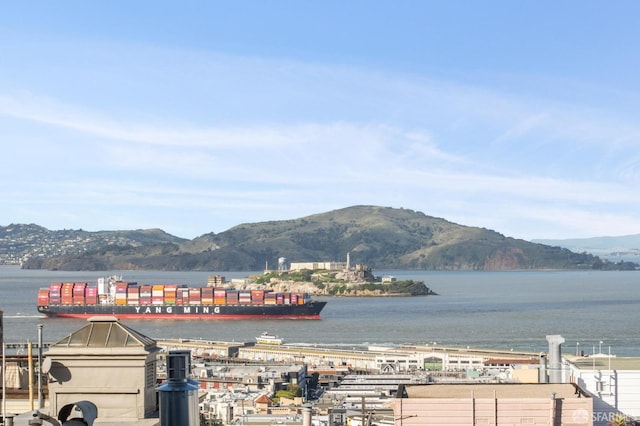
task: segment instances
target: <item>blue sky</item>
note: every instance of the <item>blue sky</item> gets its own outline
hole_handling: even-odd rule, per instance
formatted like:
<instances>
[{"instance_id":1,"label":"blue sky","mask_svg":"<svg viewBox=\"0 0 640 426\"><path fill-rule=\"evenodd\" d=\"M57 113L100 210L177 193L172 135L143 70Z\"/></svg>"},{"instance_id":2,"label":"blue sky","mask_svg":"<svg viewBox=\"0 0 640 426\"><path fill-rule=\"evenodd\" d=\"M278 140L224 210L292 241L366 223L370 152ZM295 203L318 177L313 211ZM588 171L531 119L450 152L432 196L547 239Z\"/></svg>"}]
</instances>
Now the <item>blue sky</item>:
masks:
<instances>
[{"instance_id":1,"label":"blue sky","mask_svg":"<svg viewBox=\"0 0 640 426\"><path fill-rule=\"evenodd\" d=\"M54 229L114 230L158 227L177 236L191 238L244 223L289 219L360 204L412 209L462 224L488 228L516 238L571 238L640 233L640 70L639 2L530 1L374 2L357 1L109 2L64 1L4 3L0 17L0 203L0 224L35 223Z\"/></svg>"}]
</instances>

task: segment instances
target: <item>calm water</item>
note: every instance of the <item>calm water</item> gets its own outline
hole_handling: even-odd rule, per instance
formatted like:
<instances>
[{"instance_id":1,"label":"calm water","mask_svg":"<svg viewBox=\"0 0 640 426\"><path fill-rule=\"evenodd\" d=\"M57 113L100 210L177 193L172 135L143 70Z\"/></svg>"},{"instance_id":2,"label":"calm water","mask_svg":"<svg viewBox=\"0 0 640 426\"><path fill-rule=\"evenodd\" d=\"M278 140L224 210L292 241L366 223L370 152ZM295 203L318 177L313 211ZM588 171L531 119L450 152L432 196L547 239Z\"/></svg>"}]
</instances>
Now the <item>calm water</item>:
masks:
<instances>
[{"instance_id":1,"label":"calm water","mask_svg":"<svg viewBox=\"0 0 640 426\"><path fill-rule=\"evenodd\" d=\"M374 271L378 275L393 275L400 279L424 280L440 296L404 298L327 298L328 303L319 321L299 320L165 321L126 321L127 325L153 338L176 337L231 341L251 341L263 331L270 331L292 342L355 346L366 344L391 344L436 342L443 345L508 348L541 351L547 349L546 334L561 334L567 340L563 346L564 352L575 352L577 346L588 353L600 349L622 356L640 356L640 272L456 272ZM128 280L143 283L169 283L204 285L211 272L168 272L146 271L75 272L22 270L16 267L0 267L0 310L4 310L4 335L7 342L37 341L37 324L42 322L45 342L56 341L85 324L85 320L40 318L35 308L37 290L54 281L94 281L99 277L117 273ZM227 279L245 277L250 273L223 273Z\"/></svg>"}]
</instances>

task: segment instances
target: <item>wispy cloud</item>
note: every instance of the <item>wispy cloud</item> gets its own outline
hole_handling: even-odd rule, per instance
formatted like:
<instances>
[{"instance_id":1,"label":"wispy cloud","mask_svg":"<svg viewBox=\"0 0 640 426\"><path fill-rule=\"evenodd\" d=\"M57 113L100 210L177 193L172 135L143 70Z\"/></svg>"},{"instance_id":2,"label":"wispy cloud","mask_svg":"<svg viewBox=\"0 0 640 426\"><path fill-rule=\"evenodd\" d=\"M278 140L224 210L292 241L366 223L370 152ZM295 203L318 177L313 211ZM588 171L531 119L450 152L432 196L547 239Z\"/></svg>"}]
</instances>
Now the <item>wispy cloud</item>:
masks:
<instances>
[{"instance_id":1,"label":"wispy cloud","mask_svg":"<svg viewBox=\"0 0 640 426\"><path fill-rule=\"evenodd\" d=\"M135 114L100 106L100 92L96 106L36 92L0 91L0 116L9 121L38 124L15 143L29 144L33 151L53 142L65 151L71 138L78 147L86 140L93 148L74 151L74 162L85 165L80 176L68 170L63 176L49 175L40 182L33 175L13 184L23 191L3 190L0 199L29 207L39 203L49 206L48 214L64 216L64 205L83 203L126 211L141 228L151 211L156 224L172 222L171 214L220 218L214 229L205 221L192 224L190 235L224 229L241 221L286 218L354 204L376 204L407 207L431 214L521 235L544 237L568 228L577 236L588 235L607 226L598 224L598 218L621 230L640 226L640 217L618 211L640 211L635 195L640 165L640 127L608 111L580 105L563 105L543 93L534 98L487 88L408 75L373 72L356 68L192 53L195 65L190 69L187 62L162 59L168 70L159 82L142 82L143 71L155 67L153 54L132 79L149 91L137 93L136 98L171 85L183 84L193 98L176 98L181 107L193 99L196 108L172 115L151 105L134 105ZM225 124L223 108L239 114L246 105L247 114ZM208 115L201 111L214 104L213 98L225 104ZM92 207L92 215L107 221L109 214ZM228 86L204 78L212 72ZM193 82L180 81L177 75L195 75Z\"/></svg>"}]
</instances>

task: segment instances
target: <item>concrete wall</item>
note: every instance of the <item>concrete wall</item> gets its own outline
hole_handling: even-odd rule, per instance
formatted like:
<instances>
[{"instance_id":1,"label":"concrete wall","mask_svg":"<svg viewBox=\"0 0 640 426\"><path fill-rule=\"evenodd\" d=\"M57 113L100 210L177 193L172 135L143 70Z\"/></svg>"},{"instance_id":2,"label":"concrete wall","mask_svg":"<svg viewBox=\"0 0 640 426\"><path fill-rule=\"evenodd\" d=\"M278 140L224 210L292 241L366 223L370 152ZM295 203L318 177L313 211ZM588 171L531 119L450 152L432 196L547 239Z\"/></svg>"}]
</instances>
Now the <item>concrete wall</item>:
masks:
<instances>
[{"instance_id":1,"label":"concrete wall","mask_svg":"<svg viewBox=\"0 0 640 426\"><path fill-rule=\"evenodd\" d=\"M539 383L539 369L536 367L530 367L532 368L510 369L511 374L511 378L515 381L522 383Z\"/></svg>"},{"instance_id":2,"label":"concrete wall","mask_svg":"<svg viewBox=\"0 0 640 426\"><path fill-rule=\"evenodd\" d=\"M141 419L156 411L155 372L155 356L149 359L149 354L142 352L137 355L122 356L122 354L113 356L80 354L64 355L55 352L46 355L52 359L52 366L50 372L51 380L48 386L52 413L57 413L64 405L81 400L92 401L98 408L98 417L103 418L126 418Z\"/></svg>"},{"instance_id":3,"label":"concrete wall","mask_svg":"<svg viewBox=\"0 0 640 426\"><path fill-rule=\"evenodd\" d=\"M567 400L558 400L555 405L553 399L512 398L498 399L474 398L464 399L414 398L396 399L394 403L395 426L409 426L481 425L558 424L580 426L592 426L592 400L588 398ZM554 413L562 423L552 421Z\"/></svg>"},{"instance_id":4,"label":"concrete wall","mask_svg":"<svg viewBox=\"0 0 640 426\"><path fill-rule=\"evenodd\" d=\"M597 403L597 413L596 418L603 418L602 424L606 424L609 417L612 417L607 413L614 413L619 411L629 416L640 418L640 371L636 370L602 370L598 369L590 370L583 370L573 367L569 363L570 373L570 379L602 401L602 403Z\"/></svg>"}]
</instances>

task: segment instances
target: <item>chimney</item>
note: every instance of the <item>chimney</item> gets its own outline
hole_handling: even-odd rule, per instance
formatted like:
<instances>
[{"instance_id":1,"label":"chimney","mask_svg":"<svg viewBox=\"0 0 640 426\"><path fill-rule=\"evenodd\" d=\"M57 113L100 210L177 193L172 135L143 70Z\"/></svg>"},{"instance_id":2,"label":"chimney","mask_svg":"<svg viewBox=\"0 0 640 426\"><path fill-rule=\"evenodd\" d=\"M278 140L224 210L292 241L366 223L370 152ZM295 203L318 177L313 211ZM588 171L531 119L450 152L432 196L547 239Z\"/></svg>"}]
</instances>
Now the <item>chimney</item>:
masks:
<instances>
[{"instance_id":1,"label":"chimney","mask_svg":"<svg viewBox=\"0 0 640 426\"><path fill-rule=\"evenodd\" d=\"M547 354L541 353L539 356L539 383L546 383L548 382L547 369Z\"/></svg>"},{"instance_id":2,"label":"chimney","mask_svg":"<svg viewBox=\"0 0 640 426\"><path fill-rule=\"evenodd\" d=\"M186 426L195 426L199 425L198 395L198 387L193 380L189 379L190 369L190 351L170 351L166 358L167 374L167 381L158 387L160 408L160 426L173 426L177 425Z\"/></svg>"},{"instance_id":3,"label":"chimney","mask_svg":"<svg viewBox=\"0 0 640 426\"><path fill-rule=\"evenodd\" d=\"M549 343L549 383L562 383L563 376L562 373L561 346L561 344L565 342L565 339L560 335L547 335L546 338Z\"/></svg>"}]
</instances>

